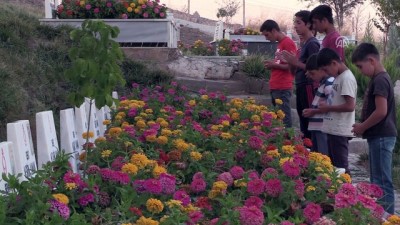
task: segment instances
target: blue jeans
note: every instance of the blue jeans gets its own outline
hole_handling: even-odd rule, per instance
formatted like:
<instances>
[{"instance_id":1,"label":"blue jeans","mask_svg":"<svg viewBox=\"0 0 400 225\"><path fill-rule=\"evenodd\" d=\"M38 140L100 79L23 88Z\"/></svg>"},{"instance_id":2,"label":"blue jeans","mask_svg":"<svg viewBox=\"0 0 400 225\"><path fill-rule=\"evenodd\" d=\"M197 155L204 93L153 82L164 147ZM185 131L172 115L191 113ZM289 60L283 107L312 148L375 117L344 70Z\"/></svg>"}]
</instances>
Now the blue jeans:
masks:
<instances>
[{"instance_id":1,"label":"blue jeans","mask_svg":"<svg viewBox=\"0 0 400 225\"><path fill-rule=\"evenodd\" d=\"M321 153L322 154L329 156L327 136L327 134L320 131L314 130L311 131L312 142L313 144L312 151Z\"/></svg>"},{"instance_id":2,"label":"blue jeans","mask_svg":"<svg viewBox=\"0 0 400 225\"><path fill-rule=\"evenodd\" d=\"M292 94L292 90L271 90L272 105L276 106L275 101L275 99L281 99L283 103L282 105L278 105L279 109L281 109L285 114L285 118L284 116L283 123L284 123L286 128L288 128L292 127L291 109L290 104Z\"/></svg>"},{"instance_id":3,"label":"blue jeans","mask_svg":"<svg viewBox=\"0 0 400 225\"><path fill-rule=\"evenodd\" d=\"M384 195L379 201L380 203L388 213L393 214L394 212L394 192L392 180L392 159L393 151L396 141L396 137L382 137L378 138L373 138L367 139L369 148L370 182L376 184L383 189Z\"/></svg>"}]
</instances>

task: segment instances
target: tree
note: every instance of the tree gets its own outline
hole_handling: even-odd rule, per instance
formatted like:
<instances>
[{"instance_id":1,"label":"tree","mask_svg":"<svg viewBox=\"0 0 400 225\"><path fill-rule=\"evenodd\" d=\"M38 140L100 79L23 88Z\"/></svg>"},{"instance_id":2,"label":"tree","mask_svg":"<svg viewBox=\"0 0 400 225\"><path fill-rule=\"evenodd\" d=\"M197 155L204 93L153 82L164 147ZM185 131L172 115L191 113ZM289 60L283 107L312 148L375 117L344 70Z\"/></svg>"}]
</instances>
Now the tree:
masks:
<instances>
[{"instance_id":1,"label":"tree","mask_svg":"<svg viewBox=\"0 0 400 225\"><path fill-rule=\"evenodd\" d=\"M363 4L365 0L300 0L303 1L307 1L311 3L312 4L316 2L317 1L321 4L325 4L330 6L335 14L335 18L334 18L337 24L339 31L341 31L344 25L344 20L345 16L348 16L352 14L352 10L359 4Z\"/></svg>"},{"instance_id":2,"label":"tree","mask_svg":"<svg viewBox=\"0 0 400 225\"><path fill-rule=\"evenodd\" d=\"M374 38L373 29L373 22L371 18L370 17L369 15L365 29L364 34L362 41L365 42L373 43L375 42Z\"/></svg>"},{"instance_id":3,"label":"tree","mask_svg":"<svg viewBox=\"0 0 400 225\"><path fill-rule=\"evenodd\" d=\"M219 4L220 6L217 11L217 17L220 18L225 18L225 22L226 24L230 24L233 16L236 15L240 7L240 1L236 0L223 0L222 3Z\"/></svg>"},{"instance_id":4,"label":"tree","mask_svg":"<svg viewBox=\"0 0 400 225\"><path fill-rule=\"evenodd\" d=\"M372 2L376 7L376 8L378 19L373 19L373 22L376 27L383 33L383 48L384 56L386 56L387 52L387 46L391 29L392 26L396 27L396 22L400 20L400 1L396 0L372 0Z\"/></svg>"}]
</instances>

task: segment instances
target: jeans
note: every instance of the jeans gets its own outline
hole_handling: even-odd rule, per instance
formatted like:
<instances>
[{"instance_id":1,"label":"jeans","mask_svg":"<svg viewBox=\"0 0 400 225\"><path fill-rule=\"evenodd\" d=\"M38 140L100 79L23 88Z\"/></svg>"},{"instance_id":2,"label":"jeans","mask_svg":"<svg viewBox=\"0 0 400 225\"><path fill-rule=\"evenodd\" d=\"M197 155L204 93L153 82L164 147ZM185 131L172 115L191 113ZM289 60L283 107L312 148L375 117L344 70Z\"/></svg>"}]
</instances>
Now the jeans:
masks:
<instances>
[{"instance_id":1,"label":"jeans","mask_svg":"<svg viewBox=\"0 0 400 225\"><path fill-rule=\"evenodd\" d=\"M285 114L285 118L284 116L283 123L284 123L286 128L288 128L292 127L292 123L291 112L290 102L292 94L292 90L271 90L272 103L275 107L276 106L275 101L275 99L280 99L284 102L283 103L282 105L278 105L279 109L281 109Z\"/></svg>"},{"instance_id":2,"label":"jeans","mask_svg":"<svg viewBox=\"0 0 400 225\"><path fill-rule=\"evenodd\" d=\"M327 134L320 131L315 130L311 131L312 142L313 144L312 151L317 152L318 152L327 156L329 156Z\"/></svg>"},{"instance_id":3,"label":"jeans","mask_svg":"<svg viewBox=\"0 0 400 225\"><path fill-rule=\"evenodd\" d=\"M387 213L394 214L394 192L392 180L392 159L393 151L396 141L396 137L381 137L379 138L371 138L367 139L369 150L370 179L371 183L377 184L384 191L384 195L379 201Z\"/></svg>"}]
</instances>

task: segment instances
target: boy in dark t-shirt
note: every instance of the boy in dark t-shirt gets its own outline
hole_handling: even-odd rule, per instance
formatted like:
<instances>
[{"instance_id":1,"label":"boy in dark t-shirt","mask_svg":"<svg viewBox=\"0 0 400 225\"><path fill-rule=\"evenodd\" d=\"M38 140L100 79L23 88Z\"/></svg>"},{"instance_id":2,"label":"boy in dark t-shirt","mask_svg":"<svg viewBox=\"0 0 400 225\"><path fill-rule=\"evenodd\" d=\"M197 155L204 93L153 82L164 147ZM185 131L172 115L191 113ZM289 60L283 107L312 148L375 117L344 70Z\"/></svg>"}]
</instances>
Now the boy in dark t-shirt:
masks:
<instances>
[{"instance_id":1,"label":"boy in dark t-shirt","mask_svg":"<svg viewBox=\"0 0 400 225\"><path fill-rule=\"evenodd\" d=\"M379 53L377 49L373 44L367 43L362 43L354 51L352 57L352 62L359 68L363 75L371 78L367 89L364 98L362 113L361 118L361 123L357 123L353 125L353 134L360 135L367 140L369 148L369 153L370 175L371 183L375 183L383 189L384 194L380 201L387 213L394 214L394 193L392 179L392 155L397 136L395 104L393 86L389 75L381 63Z\"/></svg>"},{"instance_id":2,"label":"boy in dark t-shirt","mask_svg":"<svg viewBox=\"0 0 400 225\"><path fill-rule=\"evenodd\" d=\"M300 122L300 129L303 134L305 138L311 138L311 134L308 130L309 119L303 116L303 110L311 107L311 104L314 98L314 80L307 78L306 74L305 65L309 57L319 51L320 47L319 41L315 38L312 30L312 26L310 20L310 11L305 10L301 10L295 14L294 23L294 27L296 32L301 38L303 43L298 56L287 51L282 52L283 57L287 62L293 70L295 74L296 98L296 107Z\"/></svg>"}]
</instances>

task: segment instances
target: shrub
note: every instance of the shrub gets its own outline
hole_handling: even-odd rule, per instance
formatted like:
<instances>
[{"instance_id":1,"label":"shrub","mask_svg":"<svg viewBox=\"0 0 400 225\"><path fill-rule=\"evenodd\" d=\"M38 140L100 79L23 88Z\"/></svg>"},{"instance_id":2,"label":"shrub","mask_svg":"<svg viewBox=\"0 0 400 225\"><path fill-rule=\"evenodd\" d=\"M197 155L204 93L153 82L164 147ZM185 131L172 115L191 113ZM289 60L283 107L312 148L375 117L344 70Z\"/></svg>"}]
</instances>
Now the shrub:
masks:
<instances>
[{"instance_id":1,"label":"shrub","mask_svg":"<svg viewBox=\"0 0 400 225\"><path fill-rule=\"evenodd\" d=\"M241 28L236 30L231 34L238 35L260 35L260 32L251 28Z\"/></svg>"},{"instance_id":2,"label":"shrub","mask_svg":"<svg viewBox=\"0 0 400 225\"><path fill-rule=\"evenodd\" d=\"M219 41L218 41L217 45L218 47L217 52L218 50L218 55L223 56L237 56L242 54L242 49L244 48L244 44L240 39L236 40L231 40L223 39Z\"/></svg>"},{"instance_id":3,"label":"shrub","mask_svg":"<svg viewBox=\"0 0 400 225\"><path fill-rule=\"evenodd\" d=\"M269 70L266 70L264 64L264 56L262 55L251 55L247 57L246 56L242 69L242 71L246 73L250 77L261 79L268 79L269 77Z\"/></svg>"},{"instance_id":4,"label":"shrub","mask_svg":"<svg viewBox=\"0 0 400 225\"><path fill-rule=\"evenodd\" d=\"M172 80L172 75L167 72L160 69L150 69L143 63L135 61L129 59L125 59L122 64L121 67L124 77L126 81L126 86L129 90L132 86L132 84L136 83L144 85L152 86L168 82Z\"/></svg>"},{"instance_id":5,"label":"shrub","mask_svg":"<svg viewBox=\"0 0 400 225\"><path fill-rule=\"evenodd\" d=\"M96 18L100 19L111 18L129 19L142 18L165 18L167 9L164 3L160 5L159 0L128 0L124 1L112 0L88 0L84 1L68 0L63 0L61 4L57 7L56 14L60 19L85 19Z\"/></svg>"},{"instance_id":6,"label":"shrub","mask_svg":"<svg viewBox=\"0 0 400 225\"><path fill-rule=\"evenodd\" d=\"M189 55L208 56L215 55L215 51L213 47L210 43L205 43L201 40L196 40L193 45L191 45L187 46L182 43L179 43L178 47L184 54Z\"/></svg>"}]
</instances>

